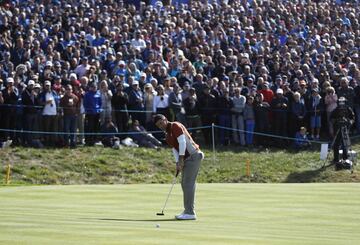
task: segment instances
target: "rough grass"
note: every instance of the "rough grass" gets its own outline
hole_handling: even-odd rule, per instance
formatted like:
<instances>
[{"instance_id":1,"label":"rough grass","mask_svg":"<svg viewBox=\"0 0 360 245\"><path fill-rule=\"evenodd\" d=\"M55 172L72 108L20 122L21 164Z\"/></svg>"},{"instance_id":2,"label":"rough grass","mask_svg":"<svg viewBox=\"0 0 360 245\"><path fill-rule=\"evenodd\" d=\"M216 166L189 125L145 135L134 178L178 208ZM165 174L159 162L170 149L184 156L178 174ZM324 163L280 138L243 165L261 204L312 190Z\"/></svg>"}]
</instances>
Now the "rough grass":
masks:
<instances>
[{"instance_id":1,"label":"rough grass","mask_svg":"<svg viewBox=\"0 0 360 245\"><path fill-rule=\"evenodd\" d=\"M4 180L7 164L11 164L11 184L110 184L133 183L167 183L171 180L174 173L174 160L169 148L158 150L142 148L125 148L118 150L99 147L80 147L76 149L37 149L16 147L16 148L1 149L0 154L1 163L0 178ZM360 173L356 165L353 173L346 171L339 171L335 172L332 166L323 168L324 162L319 160L319 150L298 152L274 149L256 148L226 147L228 148L218 148L215 155L210 148L204 150L206 157L203 162L198 181L205 183L219 183L254 182L258 183L305 182L360 182ZM250 175L247 174L247 162L249 162ZM359 149L360 145L353 145L354 150Z\"/></svg>"}]
</instances>

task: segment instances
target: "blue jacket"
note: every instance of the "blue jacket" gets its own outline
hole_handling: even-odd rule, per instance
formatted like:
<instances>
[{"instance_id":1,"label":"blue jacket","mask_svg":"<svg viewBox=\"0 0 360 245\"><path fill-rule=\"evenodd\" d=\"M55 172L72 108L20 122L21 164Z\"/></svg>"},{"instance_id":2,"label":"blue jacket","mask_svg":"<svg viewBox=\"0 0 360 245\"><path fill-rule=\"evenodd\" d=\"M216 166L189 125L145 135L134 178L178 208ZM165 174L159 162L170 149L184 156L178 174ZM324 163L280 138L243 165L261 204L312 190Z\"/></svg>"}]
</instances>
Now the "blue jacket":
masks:
<instances>
[{"instance_id":1,"label":"blue jacket","mask_svg":"<svg viewBox=\"0 0 360 245\"><path fill-rule=\"evenodd\" d=\"M89 91L85 93L83 104L85 109L85 113L88 114L94 115L95 114L99 114L101 111L101 96L99 91L93 92L95 91Z\"/></svg>"}]
</instances>

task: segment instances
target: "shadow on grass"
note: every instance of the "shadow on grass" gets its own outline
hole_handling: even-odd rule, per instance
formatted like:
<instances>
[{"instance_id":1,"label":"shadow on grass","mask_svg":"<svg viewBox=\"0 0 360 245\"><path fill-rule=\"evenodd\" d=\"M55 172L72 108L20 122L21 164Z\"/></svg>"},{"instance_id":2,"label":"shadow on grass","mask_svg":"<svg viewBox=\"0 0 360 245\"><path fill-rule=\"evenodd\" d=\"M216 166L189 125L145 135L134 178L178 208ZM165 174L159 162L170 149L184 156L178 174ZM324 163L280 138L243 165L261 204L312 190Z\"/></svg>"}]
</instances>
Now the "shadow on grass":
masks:
<instances>
[{"instance_id":1,"label":"shadow on grass","mask_svg":"<svg viewBox=\"0 0 360 245\"><path fill-rule=\"evenodd\" d=\"M164 222L179 221L174 218L162 219L136 219L118 218L85 218L83 219L94 220L107 221L124 222Z\"/></svg>"},{"instance_id":2,"label":"shadow on grass","mask_svg":"<svg viewBox=\"0 0 360 245\"><path fill-rule=\"evenodd\" d=\"M178 221L174 218L168 219L122 219L106 218L102 218L104 219L99 219L97 220L107 221L111 221L128 222L163 222L174 221Z\"/></svg>"},{"instance_id":3,"label":"shadow on grass","mask_svg":"<svg viewBox=\"0 0 360 245\"><path fill-rule=\"evenodd\" d=\"M333 166L333 163L329 163L331 164L326 165L314 170L308 170L300 172L295 172L288 175L284 182L285 183L307 183L317 181L322 172L326 171L328 168Z\"/></svg>"}]
</instances>

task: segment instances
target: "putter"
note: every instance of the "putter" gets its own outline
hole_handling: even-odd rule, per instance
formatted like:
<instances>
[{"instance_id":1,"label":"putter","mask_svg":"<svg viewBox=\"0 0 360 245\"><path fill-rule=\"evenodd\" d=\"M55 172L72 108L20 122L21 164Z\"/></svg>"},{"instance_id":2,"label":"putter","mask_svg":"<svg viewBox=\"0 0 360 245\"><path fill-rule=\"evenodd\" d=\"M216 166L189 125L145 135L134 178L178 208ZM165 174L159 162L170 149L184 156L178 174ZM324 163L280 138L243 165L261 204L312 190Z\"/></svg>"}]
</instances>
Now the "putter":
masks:
<instances>
[{"instance_id":1,"label":"putter","mask_svg":"<svg viewBox=\"0 0 360 245\"><path fill-rule=\"evenodd\" d=\"M177 171L172 183L170 190L168 194L164 205L161 212L156 214L156 215L160 216L164 216L164 210L166 206L168 200L174 186L176 182L177 177L179 173L179 171Z\"/></svg>"}]
</instances>

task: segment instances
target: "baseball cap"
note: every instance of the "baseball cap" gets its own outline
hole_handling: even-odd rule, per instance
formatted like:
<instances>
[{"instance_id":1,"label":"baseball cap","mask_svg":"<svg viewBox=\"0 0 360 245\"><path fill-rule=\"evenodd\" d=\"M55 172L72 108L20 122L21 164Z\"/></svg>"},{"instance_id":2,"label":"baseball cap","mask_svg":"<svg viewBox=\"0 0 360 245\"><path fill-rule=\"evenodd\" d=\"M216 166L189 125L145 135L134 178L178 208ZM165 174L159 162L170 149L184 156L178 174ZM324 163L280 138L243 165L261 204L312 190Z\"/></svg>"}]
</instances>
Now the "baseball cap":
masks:
<instances>
[{"instance_id":1,"label":"baseball cap","mask_svg":"<svg viewBox=\"0 0 360 245\"><path fill-rule=\"evenodd\" d=\"M280 88L279 87L276 91L276 94L283 94L283 90Z\"/></svg>"},{"instance_id":2,"label":"baseball cap","mask_svg":"<svg viewBox=\"0 0 360 245\"><path fill-rule=\"evenodd\" d=\"M132 82L132 85L139 85L139 81L135 80Z\"/></svg>"},{"instance_id":3,"label":"baseball cap","mask_svg":"<svg viewBox=\"0 0 360 245\"><path fill-rule=\"evenodd\" d=\"M47 61L45 65L46 66L52 66L54 64L50 61Z\"/></svg>"},{"instance_id":4,"label":"baseball cap","mask_svg":"<svg viewBox=\"0 0 360 245\"><path fill-rule=\"evenodd\" d=\"M6 81L8 82L6 83L14 83L14 79L12 77L8 77Z\"/></svg>"},{"instance_id":5,"label":"baseball cap","mask_svg":"<svg viewBox=\"0 0 360 245\"><path fill-rule=\"evenodd\" d=\"M29 80L28 82L28 86L32 85L36 85L35 84L34 80Z\"/></svg>"},{"instance_id":6,"label":"baseball cap","mask_svg":"<svg viewBox=\"0 0 360 245\"><path fill-rule=\"evenodd\" d=\"M51 86L51 82L48 80L46 81L45 81L44 85L47 86L47 85Z\"/></svg>"}]
</instances>

